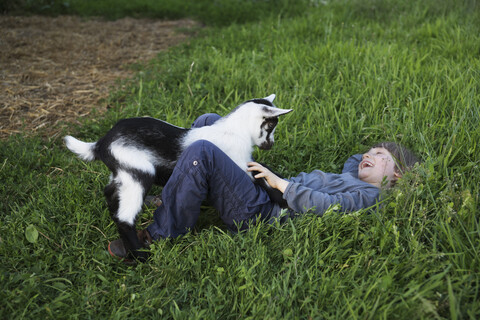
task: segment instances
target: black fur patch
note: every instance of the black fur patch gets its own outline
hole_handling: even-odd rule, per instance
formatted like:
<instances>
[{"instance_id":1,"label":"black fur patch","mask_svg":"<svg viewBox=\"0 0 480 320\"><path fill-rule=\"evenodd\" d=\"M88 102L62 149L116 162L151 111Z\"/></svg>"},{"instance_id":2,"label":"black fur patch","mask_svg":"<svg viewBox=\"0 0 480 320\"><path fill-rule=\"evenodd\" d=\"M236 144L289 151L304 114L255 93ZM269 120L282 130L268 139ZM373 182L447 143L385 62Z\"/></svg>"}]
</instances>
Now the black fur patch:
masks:
<instances>
[{"instance_id":1,"label":"black fur patch","mask_svg":"<svg viewBox=\"0 0 480 320\"><path fill-rule=\"evenodd\" d=\"M261 127L265 129L267 133L268 137L267 139L269 139L270 134L271 134L277 125L278 123L278 117L273 117L269 118L266 118L262 124ZM263 132L262 130L260 137L264 136L263 135Z\"/></svg>"},{"instance_id":2,"label":"black fur patch","mask_svg":"<svg viewBox=\"0 0 480 320\"><path fill-rule=\"evenodd\" d=\"M172 161L176 161L182 151L179 142L187 133L189 129L182 128L174 126L164 121L148 117L143 117L139 118L131 118L118 121L110 131L96 143L94 152L96 158L104 162L111 171L116 175L119 165L117 161L110 152L110 145L121 138L138 148L150 150L160 157ZM168 171L163 174L168 174ZM165 180L168 180L169 175Z\"/></svg>"},{"instance_id":3,"label":"black fur patch","mask_svg":"<svg viewBox=\"0 0 480 320\"><path fill-rule=\"evenodd\" d=\"M263 98L259 98L261 99L253 99L246 101L249 102L253 102L257 104L261 104L269 106L274 107L274 104L268 100Z\"/></svg>"}]
</instances>

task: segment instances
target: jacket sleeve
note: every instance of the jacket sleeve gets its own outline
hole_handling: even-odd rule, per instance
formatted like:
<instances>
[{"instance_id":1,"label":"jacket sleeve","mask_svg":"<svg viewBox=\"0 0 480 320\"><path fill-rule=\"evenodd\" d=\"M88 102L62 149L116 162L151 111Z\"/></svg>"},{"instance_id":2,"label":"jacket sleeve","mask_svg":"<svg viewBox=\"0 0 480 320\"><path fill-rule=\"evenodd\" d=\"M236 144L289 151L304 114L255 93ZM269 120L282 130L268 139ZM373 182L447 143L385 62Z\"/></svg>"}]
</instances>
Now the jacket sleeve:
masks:
<instances>
[{"instance_id":1,"label":"jacket sleeve","mask_svg":"<svg viewBox=\"0 0 480 320\"><path fill-rule=\"evenodd\" d=\"M340 205L340 212L351 212L369 207L375 204L379 193L377 188L373 186L372 187L358 188L357 190L346 192L340 192L331 194L314 190L304 186L299 183L290 182L285 191L283 197L287 202L289 207L296 212L303 213L308 211L312 211L321 216L331 205Z\"/></svg>"},{"instance_id":2,"label":"jacket sleeve","mask_svg":"<svg viewBox=\"0 0 480 320\"><path fill-rule=\"evenodd\" d=\"M362 154L356 154L348 158L343 167L342 173L350 173L353 177L358 178L358 166L362 160Z\"/></svg>"}]
</instances>

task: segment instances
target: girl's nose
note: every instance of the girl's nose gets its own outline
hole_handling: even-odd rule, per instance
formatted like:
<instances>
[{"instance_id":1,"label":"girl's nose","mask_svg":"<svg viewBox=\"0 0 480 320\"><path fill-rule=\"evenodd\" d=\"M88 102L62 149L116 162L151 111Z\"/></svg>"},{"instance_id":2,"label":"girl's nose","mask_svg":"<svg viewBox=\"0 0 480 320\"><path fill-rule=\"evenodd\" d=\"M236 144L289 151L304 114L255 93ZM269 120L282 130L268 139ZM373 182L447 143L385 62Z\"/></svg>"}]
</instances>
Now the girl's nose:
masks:
<instances>
[{"instance_id":1,"label":"girl's nose","mask_svg":"<svg viewBox=\"0 0 480 320\"><path fill-rule=\"evenodd\" d=\"M362 160L366 158L371 158L371 156L367 153L366 153L362 155Z\"/></svg>"}]
</instances>

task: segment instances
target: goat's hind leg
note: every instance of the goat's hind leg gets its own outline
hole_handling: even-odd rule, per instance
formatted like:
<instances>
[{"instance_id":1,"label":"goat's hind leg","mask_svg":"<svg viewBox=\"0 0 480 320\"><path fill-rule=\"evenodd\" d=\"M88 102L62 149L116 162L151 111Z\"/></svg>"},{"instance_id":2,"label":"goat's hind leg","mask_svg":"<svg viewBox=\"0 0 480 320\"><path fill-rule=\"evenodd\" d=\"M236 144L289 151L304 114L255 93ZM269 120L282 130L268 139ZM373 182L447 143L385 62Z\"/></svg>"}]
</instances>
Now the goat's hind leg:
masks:
<instances>
[{"instance_id":1,"label":"goat's hind leg","mask_svg":"<svg viewBox=\"0 0 480 320\"><path fill-rule=\"evenodd\" d=\"M146 176L138 177L132 173L124 171L119 171L118 173L106 187L104 192L107 199L107 203L113 219L116 223L119 234L122 240L128 255L132 255L139 260L145 260L149 255L145 252L139 251L143 246L138 238L135 226L136 219L142 208L144 198L146 193L150 188L152 184L152 179Z\"/></svg>"}]
</instances>

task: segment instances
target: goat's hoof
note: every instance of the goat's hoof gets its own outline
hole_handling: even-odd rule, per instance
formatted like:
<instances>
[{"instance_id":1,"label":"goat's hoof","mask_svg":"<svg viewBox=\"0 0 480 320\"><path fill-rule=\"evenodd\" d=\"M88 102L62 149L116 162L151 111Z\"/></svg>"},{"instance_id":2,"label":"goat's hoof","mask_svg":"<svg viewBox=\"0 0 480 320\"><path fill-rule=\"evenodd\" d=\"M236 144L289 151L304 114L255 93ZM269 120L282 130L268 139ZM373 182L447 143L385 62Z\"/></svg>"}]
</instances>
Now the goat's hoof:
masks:
<instances>
[{"instance_id":1,"label":"goat's hoof","mask_svg":"<svg viewBox=\"0 0 480 320\"><path fill-rule=\"evenodd\" d=\"M139 262L146 262L150 255L150 253L141 248L132 252L127 252L122 240L118 238L117 240L111 241L108 245L108 251L111 256L121 261L127 265L135 265Z\"/></svg>"},{"instance_id":2,"label":"goat's hoof","mask_svg":"<svg viewBox=\"0 0 480 320\"><path fill-rule=\"evenodd\" d=\"M130 256L127 252L121 239L116 239L118 240L111 241L108 245L108 251L111 256L123 262L124 264L129 265L135 265L136 261L135 260L130 258Z\"/></svg>"}]
</instances>

